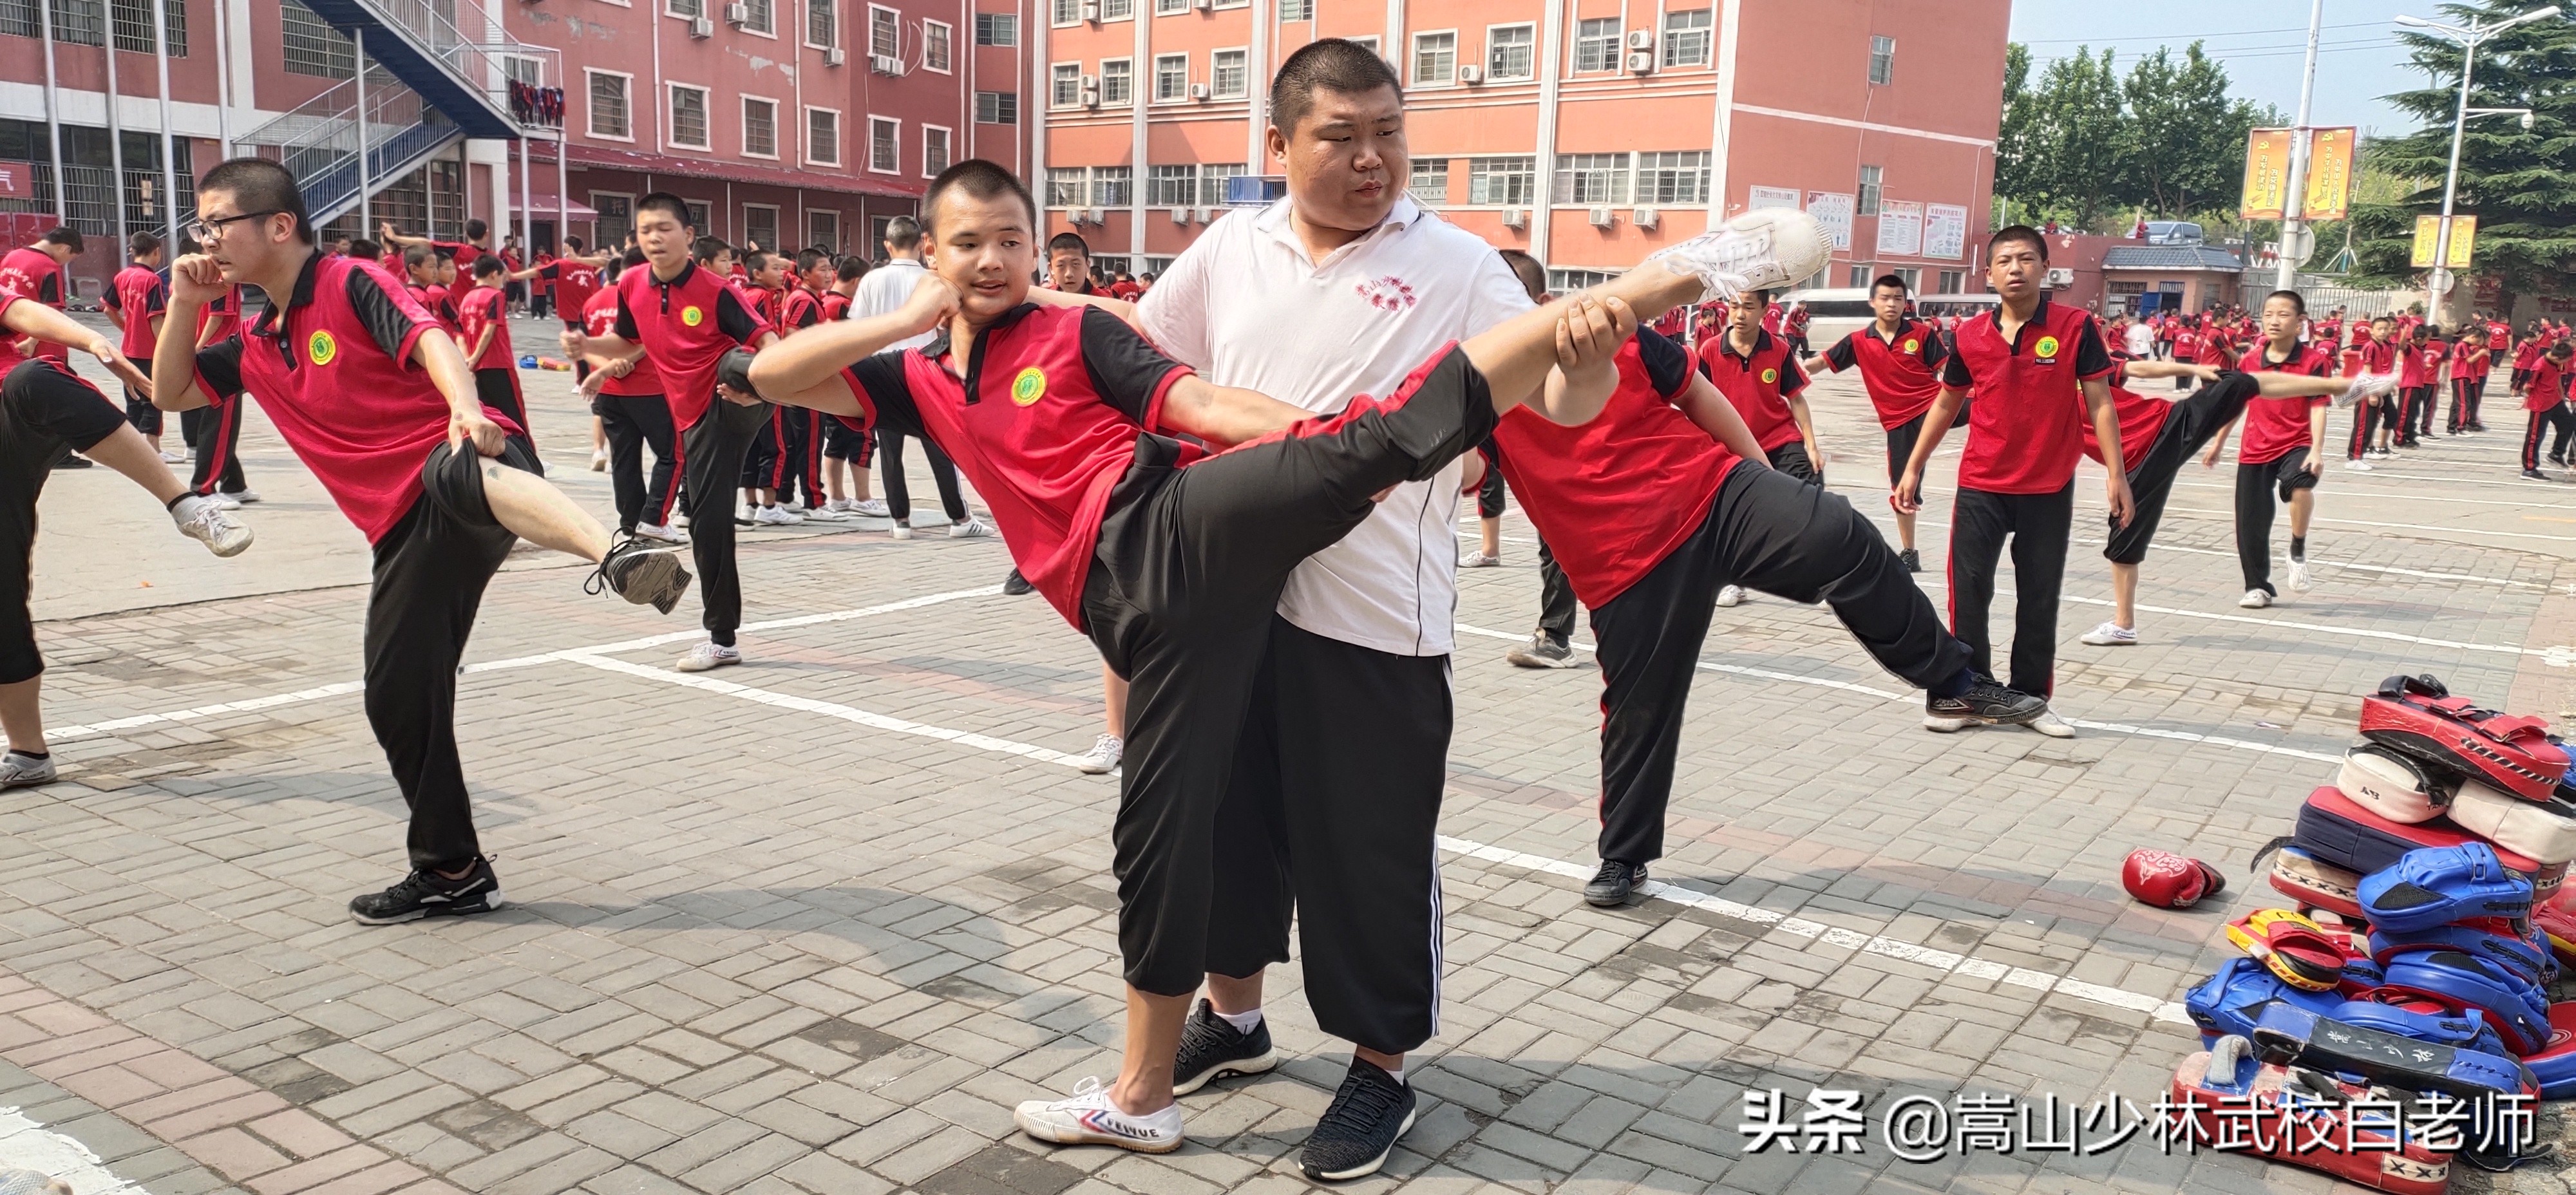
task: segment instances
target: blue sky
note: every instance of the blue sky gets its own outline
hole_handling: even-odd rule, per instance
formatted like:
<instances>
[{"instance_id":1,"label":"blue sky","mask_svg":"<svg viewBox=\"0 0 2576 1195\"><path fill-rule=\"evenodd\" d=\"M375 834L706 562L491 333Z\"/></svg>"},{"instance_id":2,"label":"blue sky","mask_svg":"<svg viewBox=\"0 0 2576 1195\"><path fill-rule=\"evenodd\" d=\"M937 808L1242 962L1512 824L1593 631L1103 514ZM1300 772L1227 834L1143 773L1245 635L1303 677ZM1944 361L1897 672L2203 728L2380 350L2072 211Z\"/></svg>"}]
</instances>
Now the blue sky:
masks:
<instances>
[{"instance_id":1,"label":"blue sky","mask_svg":"<svg viewBox=\"0 0 2576 1195\"><path fill-rule=\"evenodd\" d=\"M2310 4L2300 0L2169 0L2113 5L2094 0L2013 0L2011 39L2030 44L2035 61L2070 55L2079 44L2116 48L2122 66L2167 44L2178 54L2195 39L2227 66L2236 94L2277 105L2286 115L2296 112ZM2415 123L2378 98L2385 93L2423 86L2425 77L2412 69L2393 37L2389 20L2398 13L2438 16L2434 0L2326 0L2312 122L2319 125L2353 124L2385 135L2410 131Z\"/></svg>"}]
</instances>

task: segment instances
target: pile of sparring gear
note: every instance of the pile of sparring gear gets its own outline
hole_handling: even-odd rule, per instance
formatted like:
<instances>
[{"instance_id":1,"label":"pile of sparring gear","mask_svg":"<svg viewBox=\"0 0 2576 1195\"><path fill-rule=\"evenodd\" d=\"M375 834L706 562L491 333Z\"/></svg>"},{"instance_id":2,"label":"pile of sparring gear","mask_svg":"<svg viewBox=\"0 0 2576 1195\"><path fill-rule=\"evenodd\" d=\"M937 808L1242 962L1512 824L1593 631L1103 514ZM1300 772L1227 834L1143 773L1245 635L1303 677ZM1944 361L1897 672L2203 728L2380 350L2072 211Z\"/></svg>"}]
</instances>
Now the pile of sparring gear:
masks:
<instances>
[{"instance_id":1,"label":"pile of sparring gear","mask_svg":"<svg viewBox=\"0 0 2576 1195\"><path fill-rule=\"evenodd\" d=\"M2227 938L2247 953L2189 991L2184 1002L2206 1045L2176 1072L2171 1101L2264 1109L2302 1132L2234 1137L2253 1153L2383 1191L2443 1195L2453 1160L2501 1170L2548 1152L2527 1142L2428 1141L2397 1108L2447 1099L2488 1107L2576 1096L2576 1002L2551 1002L2562 962L2576 964L2576 899L2563 886L2576 847L2576 760L2541 720L2481 709L2429 677L2395 676L2365 698L2359 727L2367 742L2350 750L2335 782L2308 795L2291 837L2267 846L2269 884L2298 907L2260 910L2228 926ZM2209 1141L2228 1131L2217 1113L2192 1112Z\"/></svg>"}]
</instances>

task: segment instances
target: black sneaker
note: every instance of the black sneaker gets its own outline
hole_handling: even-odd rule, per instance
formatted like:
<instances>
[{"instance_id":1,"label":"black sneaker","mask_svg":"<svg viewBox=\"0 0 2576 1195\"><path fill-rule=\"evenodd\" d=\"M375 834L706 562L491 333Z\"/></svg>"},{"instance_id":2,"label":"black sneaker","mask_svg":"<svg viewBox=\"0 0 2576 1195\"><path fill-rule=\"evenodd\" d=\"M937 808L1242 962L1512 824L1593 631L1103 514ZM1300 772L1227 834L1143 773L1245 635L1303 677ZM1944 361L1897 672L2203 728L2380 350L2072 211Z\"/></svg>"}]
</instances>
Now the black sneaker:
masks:
<instances>
[{"instance_id":1,"label":"black sneaker","mask_svg":"<svg viewBox=\"0 0 2576 1195\"><path fill-rule=\"evenodd\" d=\"M1348 1075L1304 1146L1299 1167L1309 1179L1327 1182L1347 1180L1374 1173L1382 1166L1396 1141L1414 1125L1417 1099L1410 1087L1376 1066L1354 1058Z\"/></svg>"},{"instance_id":2,"label":"black sneaker","mask_svg":"<svg viewBox=\"0 0 2576 1195\"><path fill-rule=\"evenodd\" d=\"M669 614L687 590L692 575L680 564L676 551L650 549L642 539L630 537L617 540L585 583L585 593L597 594L604 588L612 590L632 603L653 605L660 613Z\"/></svg>"},{"instance_id":3,"label":"black sneaker","mask_svg":"<svg viewBox=\"0 0 2576 1195\"><path fill-rule=\"evenodd\" d=\"M1240 1031L1213 1010L1212 1002L1201 998L1184 1028L1176 1056L1174 1095L1188 1095L1216 1079L1268 1072L1278 1064L1265 1018L1249 1032Z\"/></svg>"},{"instance_id":4,"label":"black sneaker","mask_svg":"<svg viewBox=\"0 0 2576 1195\"><path fill-rule=\"evenodd\" d=\"M1938 731L1954 731L1972 725L2029 723L2046 713L2049 707L2044 699L2009 689L1988 678L1978 677L1966 693L1953 697L1943 697L1927 693L1925 727Z\"/></svg>"},{"instance_id":5,"label":"black sneaker","mask_svg":"<svg viewBox=\"0 0 2576 1195\"><path fill-rule=\"evenodd\" d=\"M2522 470L2521 476L2527 479L2547 481L2548 476L2537 468Z\"/></svg>"},{"instance_id":6,"label":"black sneaker","mask_svg":"<svg viewBox=\"0 0 2576 1195\"><path fill-rule=\"evenodd\" d=\"M490 912L503 907L505 901L493 869L485 858L477 856L469 873L453 881L426 871L413 871L403 881L381 892L362 894L349 902L353 918L363 925L387 925L440 916L460 916Z\"/></svg>"},{"instance_id":7,"label":"black sneaker","mask_svg":"<svg viewBox=\"0 0 2576 1195\"><path fill-rule=\"evenodd\" d=\"M1908 548L1900 550L1899 559L1909 573L1920 573L1922 569L1920 556L1917 549Z\"/></svg>"},{"instance_id":8,"label":"black sneaker","mask_svg":"<svg viewBox=\"0 0 2576 1195\"><path fill-rule=\"evenodd\" d=\"M87 458L76 454L72 454L55 463L52 467L57 470L64 470L85 469L94 467L95 463Z\"/></svg>"},{"instance_id":9,"label":"black sneaker","mask_svg":"<svg viewBox=\"0 0 2576 1195\"><path fill-rule=\"evenodd\" d=\"M1014 568L1002 584L1001 593L1011 596L1019 596L1031 593L1034 587L1022 574L1018 569Z\"/></svg>"},{"instance_id":10,"label":"black sneaker","mask_svg":"<svg viewBox=\"0 0 2576 1195\"><path fill-rule=\"evenodd\" d=\"M1583 895L1588 904L1600 907L1615 907L1625 904L1637 886L1648 878L1647 868L1641 864L1630 864L1615 860L1604 860L1592 881L1587 882Z\"/></svg>"},{"instance_id":11,"label":"black sneaker","mask_svg":"<svg viewBox=\"0 0 2576 1195\"><path fill-rule=\"evenodd\" d=\"M1511 649L1506 656L1507 661L1518 668L1566 668L1575 666L1576 662L1569 642L1555 639L1542 630L1534 633L1528 644Z\"/></svg>"}]
</instances>

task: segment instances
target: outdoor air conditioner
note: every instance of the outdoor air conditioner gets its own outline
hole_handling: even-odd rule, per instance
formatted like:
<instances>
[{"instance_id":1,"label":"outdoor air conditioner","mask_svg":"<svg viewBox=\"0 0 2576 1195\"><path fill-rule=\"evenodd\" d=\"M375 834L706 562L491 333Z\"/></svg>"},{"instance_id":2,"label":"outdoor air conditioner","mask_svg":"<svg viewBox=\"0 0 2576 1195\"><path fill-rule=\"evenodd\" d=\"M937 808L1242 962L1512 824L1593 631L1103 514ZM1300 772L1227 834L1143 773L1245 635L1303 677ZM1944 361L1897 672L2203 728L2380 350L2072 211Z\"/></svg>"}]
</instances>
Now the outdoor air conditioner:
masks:
<instances>
[{"instance_id":1,"label":"outdoor air conditioner","mask_svg":"<svg viewBox=\"0 0 2576 1195\"><path fill-rule=\"evenodd\" d=\"M1201 11L1206 11L1211 9L1212 5L1212 0L1192 0L1192 7Z\"/></svg>"},{"instance_id":2,"label":"outdoor air conditioner","mask_svg":"<svg viewBox=\"0 0 2576 1195\"><path fill-rule=\"evenodd\" d=\"M1080 89L1080 105L1087 108L1096 108L1101 105L1098 76L1083 76Z\"/></svg>"},{"instance_id":3,"label":"outdoor air conditioner","mask_svg":"<svg viewBox=\"0 0 2576 1195\"><path fill-rule=\"evenodd\" d=\"M1659 209L1652 207L1637 207L1632 213L1632 222L1638 229L1653 229L1659 226Z\"/></svg>"},{"instance_id":4,"label":"outdoor air conditioner","mask_svg":"<svg viewBox=\"0 0 2576 1195\"><path fill-rule=\"evenodd\" d=\"M1626 36L1626 47L1633 51L1652 50L1655 45L1656 34L1651 30L1640 29L1628 32Z\"/></svg>"},{"instance_id":5,"label":"outdoor air conditioner","mask_svg":"<svg viewBox=\"0 0 2576 1195\"><path fill-rule=\"evenodd\" d=\"M1194 101L1206 101L1210 96L1208 84L1194 83L1188 86L1188 98Z\"/></svg>"},{"instance_id":6,"label":"outdoor air conditioner","mask_svg":"<svg viewBox=\"0 0 2576 1195\"><path fill-rule=\"evenodd\" d=\"M871 54L870 59L871 70L876 73L899 77L906 73L906 63L901 57Z\"/></svg>"},{"instance_id":7,"label":"outdoor air conditioner","mask_svg":"<svg viewBox=\"0 0 2576 1195\"><path fill-rule=\"evenodd\" d=\"M1106 210L1105 208L1094 208L1087 209L1088 222L1096 226L1103 224Z\"/></svg>"},{"instance_id":8,"label":"outdoor air conditioner","mask_svg":"<svg viewBox=\"0 0 2576 1195\"><path fill-rule=\"evenodd\" d=\"M1219 209L1214 207L1202 207L1196 209L1195 218L1200 224L1212 224L1218 217Z\"/></svg>"},{"instance_id":9,"label":"outdoor air conditioner","mask_svg":"<svg viewBox=\"0 0 2576 1195\"><path fill-rule=\"evenodd\" d=\"M1590 209L1588 214L1589 222L1593 227L1606 229L1613 226L1615 219L1613 211L1610 207L1595 207Z\"/></svg>"},{"instance_id":10,"label":"outdoor air conditioner","mask_svg":"<svg viewBox=\"0 0 2576 1195\"><path fill-rule=\"evenodd\" d=\"M824 64L828 67L838 67L843 65L845 61L845 51L838 46L825 49L823 56Z\"/></svg>"},{"instance_id":11,"label":"outdoor air conditioner","mask_svg":"<svg viewBox=\"0 0 2576 1195\"><path fill-rule=\"evenodd\" d=\"M748 4L741 1L725 4L724 19L727 24L738 28L747 24L749 17Z\"/></svg>"},{"instance_id":12,"label":"outdoor air conditioner","mask_svg":"<svg viewBox=\"0 0 2576 1195\"><path fill-rule=\"evenodd\" d=\"M1513 229L1526 229L1528 222L1528 213L1526 209L1518 208L1505 208L1502 214L1502 222L1505 227Z\"/></svg>"},{"instance_id":13,"label":"outdoor air conditioner","mask_svg":"<svg viewBox=\"0 0 2576 1195\"><path fill-rule=\"evenodd\" d=\"M1484 73L1481 67L1473 65L1466 65L1458 68L1457 75L1458 81L1471 86L1480 84L1484 78Z\"/></svg>"},{"instance_id":14,"label":"outdoor air conditioner","mask_svg":"<svg viewBox=\"0 0 2576 1195\"><path fill-rule=\"evenodd\" d=\"M2075 280L2073 268L2065 267L2052 267L2046 272L2045 287L2053 289L2071 287Z\"/></svg>"},{"instance_id":15,"label":"outdoor air conditioner","mask_svg":"<svg viewBox=\"0 0 2576 1195\"><path fill-rule=\"evenodd\" d=\"M1655 69L1655 56L1649 52L1637 52L1628 54L1626 66L1630 73L1640 75L1651 74Z\"/></svg>"},{"instance_id":16,"label":"outdoor air conditioner","mask_svg":"<svg viewBox=\"0 0 2576 1195\"><path fill-rule=\"evenodd\" d=\"M1173 208L1170 213L1172 222L1177 225L1185 225L1190 222L1191 210L1187 208Z\"/></svg>"},{"instance_id":17,"label":"outdoor air conditioner","mask_svg":"<svg viewBox=\"0 0 2576 1195\"><path fill-rule=\"evenodd\" d=\"M1080 16L1082 20L1097 23L1100 19L1100 11L1101 7L1097 0L1085 0L1080 7Z\"/></svg>"},{"instance_id":18,"label":"outdoor air conditioner","mask_svg":"<svg viewBox=\"0 0 2576 1195\"><path fill-rule=\"evenodd\" d=\"M714 30L714 22L709 18L702 15L691 19L689 27L689 33L692 38L703 40L711 38Z\"/></svg>"}]
</instances>

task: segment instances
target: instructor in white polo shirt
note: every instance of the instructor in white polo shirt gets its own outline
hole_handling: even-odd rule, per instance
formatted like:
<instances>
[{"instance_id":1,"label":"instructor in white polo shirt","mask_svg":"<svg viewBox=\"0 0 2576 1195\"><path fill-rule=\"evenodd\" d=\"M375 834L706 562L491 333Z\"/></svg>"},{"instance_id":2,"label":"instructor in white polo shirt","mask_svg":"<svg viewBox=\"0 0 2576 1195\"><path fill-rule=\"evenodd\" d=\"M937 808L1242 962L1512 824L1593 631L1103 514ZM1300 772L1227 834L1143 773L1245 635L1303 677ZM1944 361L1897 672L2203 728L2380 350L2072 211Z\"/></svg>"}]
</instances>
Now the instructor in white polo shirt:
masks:
<instances>
[{"instance_id":1,"label":"instructor in white polo shirt","mask_svg":"<svg viewBox=\"0 0 2576 1195\"><path fill-rule=\"evenodd\" d=\"M1436 1033L1441 934L1435 831L1452 726L1451 655L1461 471L1454 463L1435 480L1397 487L1366 523L1295 570L1282 597L1217 829L1216 888L1209 926L1209 998L1194 1010L1176 1060L1175 1085L1183 1094L1215 1078L1270 1069L1277 1061L1261 1011L1263 968L1287 960L1292 909L1300 927L1306 996L1323 1031L1355 1043L1353 1067L1302 1154L1307 1176L1328 1181L1374 1172L1413 1117L1414 1095L1403 1079L1404 1055ZM1161 349L1217 385L1247 387L1322 414L1342 410L1354 394L1389 394L1440 345L1481 331L1532 305L1521 285L1488 243L1424 210L1404 195L1409 171L1399 79L1370 48L1329 38L1299 49L1273 81L1269 154L1285 162L1287 198L1222 218L1174 262L1139 303L1139 323Z\"/></svg>"}]
</instances>

